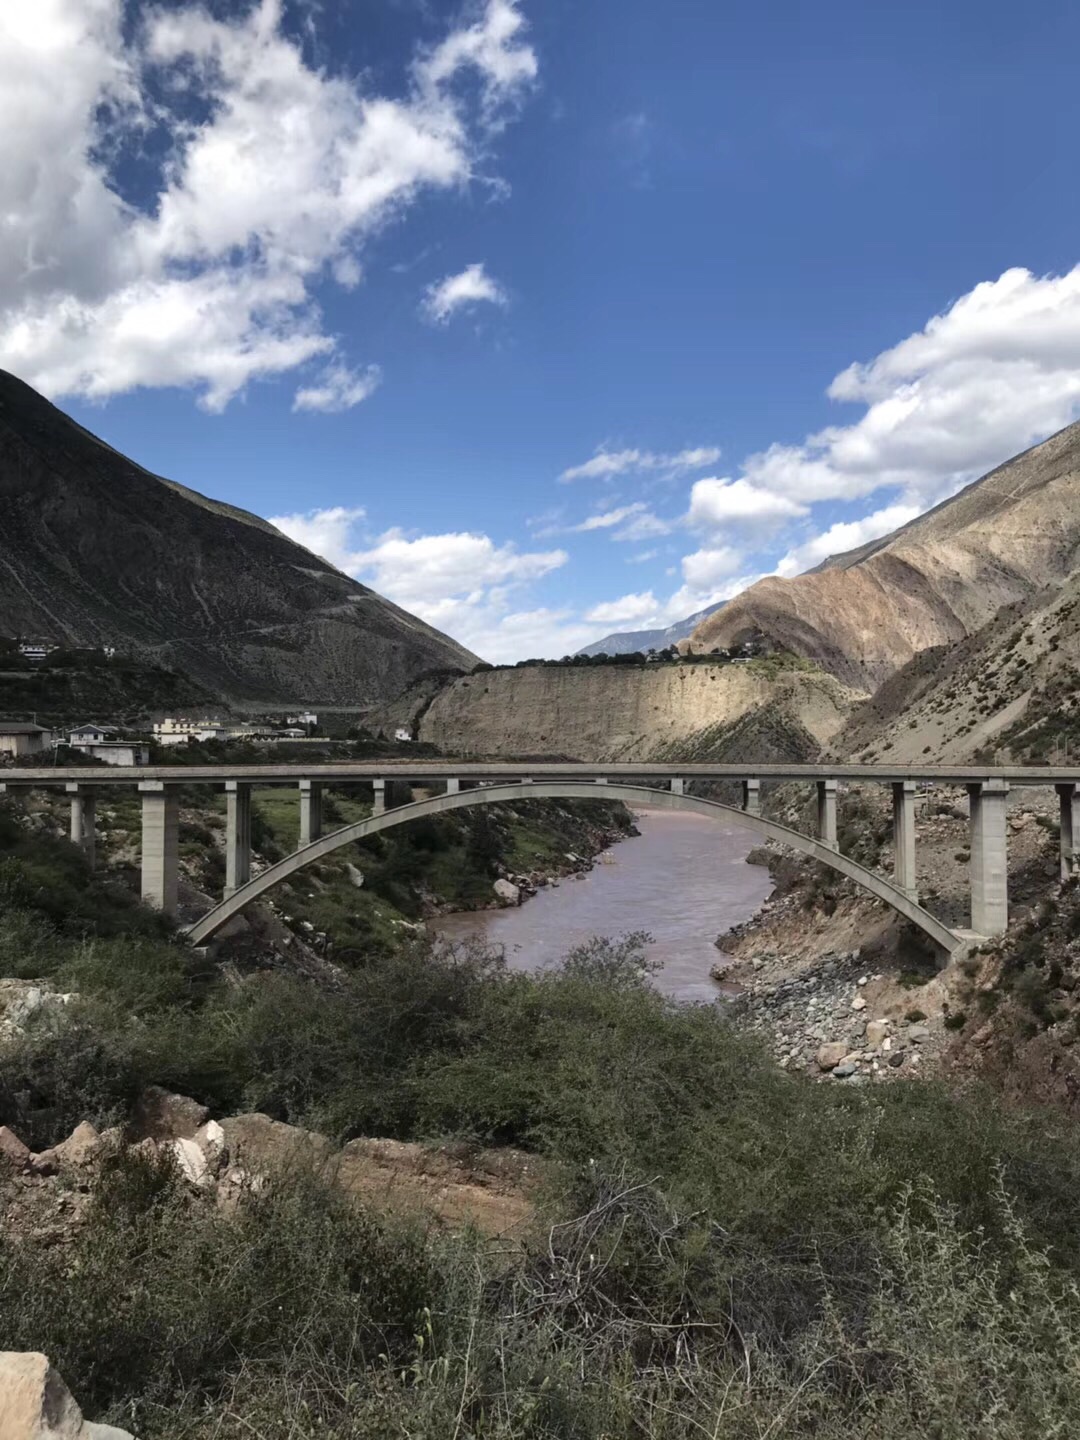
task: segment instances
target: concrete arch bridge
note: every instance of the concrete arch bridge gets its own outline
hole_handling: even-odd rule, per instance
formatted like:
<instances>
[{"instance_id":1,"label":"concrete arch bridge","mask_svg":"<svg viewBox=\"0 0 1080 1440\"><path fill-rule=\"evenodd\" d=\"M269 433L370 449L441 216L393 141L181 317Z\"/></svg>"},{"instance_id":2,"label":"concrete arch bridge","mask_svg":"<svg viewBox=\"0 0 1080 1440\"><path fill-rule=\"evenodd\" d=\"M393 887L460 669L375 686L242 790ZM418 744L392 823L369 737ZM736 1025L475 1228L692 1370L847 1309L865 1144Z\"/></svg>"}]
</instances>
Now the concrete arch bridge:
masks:
<instances>
[{"instance_id":1,"label":"concrete arch bridge","mask_svg":"<svg viewBox=\"0 0 1080 1440\"><path fill-rule=\"evenodd\" d=\"M1075 874L1080 843L1080 767L993 767L763 764L759 765L524 763L443 760L300 765L10 768L0 770L0 791L61 788L71 799L71 838L94 860L96 799L101 791L117 786L137 787L142 800L142 891L144 899L170 914L176 911L179 870L178 827L180 788L201 785L224 788L227 804L225 898L187 931L193 943L205 941L250 903L308 865L357 840L429 816L467 807L534 799L606 799L698 813L728 824L735 822L824 863L891 907L949 955L968 939L1002 934L1008 919L1007 803L1010 786L1054 787L1059 798L1061 878ZM919 904L916 880L916 799L921 788L931 784L965 789L970 812L970 932L950 929ZM837 842L837 807L843 784L854 781L880 783L892 794L894 871L891 880L841 854ZM295 852L253 879L251 875L251 801L255 786L285 786L299 789L301 842ZM761 816L760 791L763 782L800 782L816 788L816 835L805 835ZM372 816L324 835L321 798L325 785L370 783L374 799ZM686 794L686 784L699 781L736 781L742 786L741 808ZM388 780L444 792L388 810L385 803Z\"/></svg>"}]
</instances>

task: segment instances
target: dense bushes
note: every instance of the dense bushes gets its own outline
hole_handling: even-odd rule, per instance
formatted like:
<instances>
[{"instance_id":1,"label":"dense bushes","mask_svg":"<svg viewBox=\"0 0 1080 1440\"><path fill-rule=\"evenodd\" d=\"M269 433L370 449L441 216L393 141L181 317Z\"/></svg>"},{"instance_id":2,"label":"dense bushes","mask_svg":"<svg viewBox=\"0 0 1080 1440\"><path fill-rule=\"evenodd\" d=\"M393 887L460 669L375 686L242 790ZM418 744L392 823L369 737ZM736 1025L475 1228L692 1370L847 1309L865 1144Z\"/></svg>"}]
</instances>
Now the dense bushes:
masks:
<instances>
[{"instance_id":1,"label":"dense bushes","mask_svg":"<svg viewBox=\"0 0 1080 1440\"><path fill-rule=\"evenodd\" d=\"M85 917L71 934L43 889L12 891L0 918L0 973L40 974L81 997L0 1046L0 1119L40 1148L82 1120L123 1121L144 1084L160 1082L225 1111L253 1108L345 1138L358 1134L508 1142L546 1156L545 1216L523 1249L420 1229L350 1208L315 1176L284 1175L224 1213L158 1164L130 1154L107 1165L85 1224L69 1247L46 1247L0 1235L0 1333L6 1346L46 1349L94 1416L127 1424L147 1440L398 1436L408 1440L559 1440L889 1436L901 1440L1024 1440L1072 1433L1079 1397L1080 1141L1047 1115L1011 1115L978 1093L958 1098L929 1083L855 1089L786 1076L714 1007L675 1007L650 988L638 937L592 942L554 973L523 976L482 951L417 944L318 982L278 972L224 976L133 909L112 908L88 879L86 906L106 905L103 935Z\"/></svg>"}]
</instances>

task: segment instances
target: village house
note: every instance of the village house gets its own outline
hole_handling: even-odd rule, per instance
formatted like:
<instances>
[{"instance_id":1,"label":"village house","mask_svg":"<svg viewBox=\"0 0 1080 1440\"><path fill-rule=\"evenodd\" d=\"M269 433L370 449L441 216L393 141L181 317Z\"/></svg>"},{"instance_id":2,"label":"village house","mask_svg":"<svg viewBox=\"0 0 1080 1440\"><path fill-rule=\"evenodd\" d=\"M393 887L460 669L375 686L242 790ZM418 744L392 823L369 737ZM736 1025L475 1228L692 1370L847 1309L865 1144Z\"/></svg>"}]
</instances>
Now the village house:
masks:
<instances>
[{"instance_id":1,"label":"village house","mask_svg":"<svg viewBox=\"0 0 1080 1440\"><path fill-rule=\"evenodd\" d=\"M53 742L51 731L36 724L4 722L0 724L0 756L8 756L16 759L40 754L51 747Z\"/></svg>"},{"instance_id":2,"label":"village house","mask_svg":"<svg viewBox=\"0 0 1080 1440\"><path fill-rule=\"evenodd\" d=\"M115 740L119 732L116 726L87 723L72 729L69 733L68 743L73 748L83 748L87 745Z\"/></svg>"}]
</instances>

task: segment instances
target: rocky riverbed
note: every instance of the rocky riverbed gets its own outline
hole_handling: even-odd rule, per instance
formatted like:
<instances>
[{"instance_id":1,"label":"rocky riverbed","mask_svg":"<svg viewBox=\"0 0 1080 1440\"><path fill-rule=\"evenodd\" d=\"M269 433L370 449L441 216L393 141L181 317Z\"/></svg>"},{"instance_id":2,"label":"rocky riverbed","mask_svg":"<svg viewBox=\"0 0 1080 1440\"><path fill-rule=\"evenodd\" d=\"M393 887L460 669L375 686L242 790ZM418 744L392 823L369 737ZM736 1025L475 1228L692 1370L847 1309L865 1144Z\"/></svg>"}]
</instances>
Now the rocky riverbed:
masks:
<instances>
[{"instance_id":1,"label":"rocky riverbed","mask_svg":"<svg viewBox=\"0 0 1080 1440\"><path fill-rule=\"evenodd\" d=\"M789 962L774 952L765 951L735 969L741 991L731 1000L732 1012L741 1025L765 1037L782 1068L854 1084L918 1077L932 1072L946 1043L947 1001L938 982L909 989L884 972L869 970L860 949L822 956L814 966L793 974Z\"/></svg>"}]
</instances>

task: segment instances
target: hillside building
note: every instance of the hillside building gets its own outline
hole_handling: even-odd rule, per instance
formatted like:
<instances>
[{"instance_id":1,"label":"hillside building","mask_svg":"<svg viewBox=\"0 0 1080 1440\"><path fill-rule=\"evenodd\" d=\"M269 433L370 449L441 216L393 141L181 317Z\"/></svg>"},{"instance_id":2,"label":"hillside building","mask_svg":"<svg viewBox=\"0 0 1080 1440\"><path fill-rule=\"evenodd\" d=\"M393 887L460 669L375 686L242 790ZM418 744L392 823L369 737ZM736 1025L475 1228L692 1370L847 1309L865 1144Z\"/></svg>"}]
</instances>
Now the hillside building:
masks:
<instances>
[{"instance_id":1,"label":"hillside building","mask_svg":"<svg viewBox=\"0 0 1080 1440\"><path fill-rule=\"evenodd\" d=\"M0 724L0 756L8 756L16 759L40 754L51 747L53 742L51 731L36 724L4 722Z\"/></svg>"}]
</instances>

